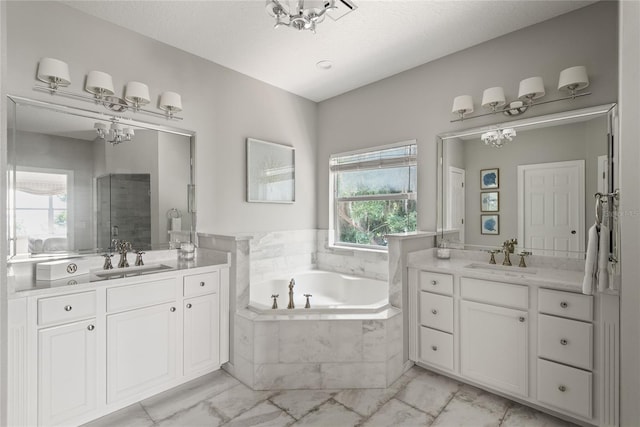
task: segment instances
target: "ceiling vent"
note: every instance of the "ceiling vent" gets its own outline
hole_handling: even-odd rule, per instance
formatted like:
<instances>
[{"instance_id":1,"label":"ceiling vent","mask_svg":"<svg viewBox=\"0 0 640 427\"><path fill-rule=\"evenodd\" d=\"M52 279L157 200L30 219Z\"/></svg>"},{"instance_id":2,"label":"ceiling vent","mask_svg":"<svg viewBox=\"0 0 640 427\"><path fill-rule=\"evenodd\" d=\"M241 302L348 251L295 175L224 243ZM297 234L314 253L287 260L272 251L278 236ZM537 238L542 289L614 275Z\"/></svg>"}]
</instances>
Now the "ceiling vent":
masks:
<instances>
[{"instance_id":1,"label":"ceiling vent","mask_svg":"<svg viewBox=\"0 0 640 427\"><path fill-rule=\"evenodd\" d=\"M335 0L334 2L335 8L327 11L326 14L335 21L336 21L358 8L351 0Z\"/></svg>"}]
</instances>

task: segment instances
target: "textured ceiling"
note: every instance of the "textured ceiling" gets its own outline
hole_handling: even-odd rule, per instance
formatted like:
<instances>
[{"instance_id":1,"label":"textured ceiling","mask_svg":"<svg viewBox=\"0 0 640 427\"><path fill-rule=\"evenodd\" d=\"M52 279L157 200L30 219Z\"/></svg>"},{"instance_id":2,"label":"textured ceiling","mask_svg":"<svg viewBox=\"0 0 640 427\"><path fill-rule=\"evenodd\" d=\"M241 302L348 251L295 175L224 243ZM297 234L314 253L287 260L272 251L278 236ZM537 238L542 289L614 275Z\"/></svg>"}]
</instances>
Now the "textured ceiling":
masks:
<instances>
[{"instance_id":1,"label":"textured ceiling","mask_svg":"<svg viewBox=\"0 0 640 427\"><path fill-rule=\"evenodd\" d=\"M316 34L285 28L273 29L273 19L266 14L264 0L154 1L93 0L89 1L64 1L67 5L183 50L314 101L321 101L488 40L590 4L595 1L553 1L507 0L461 1L389 0L383 1L353 0L359 8L337 21L327 18L318 27ZM322 60L330 60L334 66L329 70L318 69L315 64Z\"/></svg>"}]
</instances>

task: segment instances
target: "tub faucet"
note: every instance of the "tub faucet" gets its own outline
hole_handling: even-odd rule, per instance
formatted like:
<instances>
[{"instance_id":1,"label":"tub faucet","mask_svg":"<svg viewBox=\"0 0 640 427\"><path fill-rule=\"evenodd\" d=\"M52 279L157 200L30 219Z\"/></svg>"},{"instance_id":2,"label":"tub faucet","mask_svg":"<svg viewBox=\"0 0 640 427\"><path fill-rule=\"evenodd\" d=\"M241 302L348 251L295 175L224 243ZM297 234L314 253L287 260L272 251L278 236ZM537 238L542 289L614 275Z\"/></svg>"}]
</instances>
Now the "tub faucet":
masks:
<instances>
[{"instance_id":1,"label":"tub faucet","mask_svg":"<svg viewBox=\"0 0 640 427\"><path fill-rule=\"evenodd\" d=\"M293 296L294 295L293 290L293 289L295 285L295 281L292 277L288 286L289 288L289 302L287 308L289 309L293 309L295 308Z\"/></svg>"}]
</instances>

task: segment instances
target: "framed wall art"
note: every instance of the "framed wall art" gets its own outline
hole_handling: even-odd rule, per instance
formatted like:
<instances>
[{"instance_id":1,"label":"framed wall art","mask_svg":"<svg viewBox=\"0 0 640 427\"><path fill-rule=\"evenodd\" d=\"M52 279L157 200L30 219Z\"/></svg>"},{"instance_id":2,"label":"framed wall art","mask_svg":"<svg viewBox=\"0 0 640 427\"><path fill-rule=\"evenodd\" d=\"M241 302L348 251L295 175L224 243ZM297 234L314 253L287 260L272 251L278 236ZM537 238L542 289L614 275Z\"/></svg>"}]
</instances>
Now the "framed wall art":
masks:
<instances>
[{"instance_id":1,"label":"framed wall art","mask_svg":"<svg viewBox=\"0 0 640 427\"><path fill-rule=\"evenodd\" d=\"M484 169L480 171L480 181L482 190L489 189L499 189L499 168L493 168L491 169Z\"/></svg>"},{"instance_id":2,"label":"framed wall art","mask_svg":"<svg viewBox=\"0 0 640 427\"><path fill-rule=\"evenodd\" d=\"M495 214L482 214L481 217L481 234L486 235L499 235L499 215Z\"/></svg>"},{"instance_id":3,"label":"framed wall art","mask_svg":"<svg viewBox=\"0 0 640 427\"><path fill-rule=\"evenodd\" d=\"M481 212L499 212L499 191L492 191L490 192L480 192L481 198Z\"/></svg>"},{"instance_id":4,"label":"framed wall art","mask_svg":"<svg viewBox=\"0 0 640 427\"><path fill-rule=\"evenodd\" d=\"M295 151L294 147L259 140L247 137L247 202L274 203L293 203L295 199Z\"/></svg>"}]
</instances>

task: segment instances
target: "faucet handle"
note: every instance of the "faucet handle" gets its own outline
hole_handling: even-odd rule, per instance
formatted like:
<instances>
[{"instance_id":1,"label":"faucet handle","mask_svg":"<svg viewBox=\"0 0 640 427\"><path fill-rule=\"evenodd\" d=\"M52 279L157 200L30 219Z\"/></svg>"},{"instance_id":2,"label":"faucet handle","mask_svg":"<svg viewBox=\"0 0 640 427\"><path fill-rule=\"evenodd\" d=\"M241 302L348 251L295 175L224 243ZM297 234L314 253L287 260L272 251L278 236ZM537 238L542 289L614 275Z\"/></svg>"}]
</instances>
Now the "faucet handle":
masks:
<instances>
[{"instance_id":1,"label":"faucet handle","mask_svg":"<svg viewBox=\"0 0 640 427\"><path fill-rule=\"evenodd\" d=\"M277 309L278 307L277 303L277 299L279 296L279 294L273 294L272 293L271 298L273 298L273 303L271 308L273 309Z\"/></svg>"},{"instance_id":2,"label":"faucet handle","mask_svg":"<svg viewBox=\"0 0 640 427\"><path fill-rule=\"evenodd\" d=\"M103 254L104 259L103 270L108 270L113 269L113 267L111 259L113 256L113 254L109 253L105 253L107 254Z\"/></svg>"},{"instance_id":3,"label":"faucet handle","mask_svg":"<svg viewBox=\"0 0 640 427\"><path fill-rule=\"evenodd\" d=\"M520 257L519 267L526 268L525 257L526 257L532 254L530 251L523 251L518 254Z\"/></svg>"},{"instance_id":4,"label":"faucet handle","mask_svg":"<svg viewBox=\"0 0 640 427\"><path fill-rule=\"evenodd\" d=\"M136 257L135 266L143 266L144 264L142 257L143 253L144 254L146 253L143 251L137 251L136 254L137 255Z\"/></svg>"},{"instance_id":5,"label":"faucet handle","mask_svg":"<svg viewBox=\"0 0 640 427\"><path fill-rule=\"evenodd\" d=\"M306 296L306 301L305 308L311 308L309 298L313 296L310 294L304 294L303 294L305 298Z\"/></svg>"},{"instance_id":6,"label":"faucet handle","mask_svg":"<svg viewBox=\"0 0 640 427\"><path fill-rule=\"evenodd\" d=\"M496 254L502 252L502 251L498 249L494 249L492 250L487 250L491 257L490 258L489 264L496 264L495 255Z\"/></svg>"}]
</instances>

